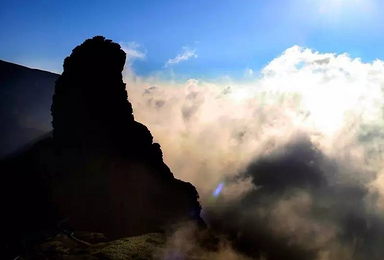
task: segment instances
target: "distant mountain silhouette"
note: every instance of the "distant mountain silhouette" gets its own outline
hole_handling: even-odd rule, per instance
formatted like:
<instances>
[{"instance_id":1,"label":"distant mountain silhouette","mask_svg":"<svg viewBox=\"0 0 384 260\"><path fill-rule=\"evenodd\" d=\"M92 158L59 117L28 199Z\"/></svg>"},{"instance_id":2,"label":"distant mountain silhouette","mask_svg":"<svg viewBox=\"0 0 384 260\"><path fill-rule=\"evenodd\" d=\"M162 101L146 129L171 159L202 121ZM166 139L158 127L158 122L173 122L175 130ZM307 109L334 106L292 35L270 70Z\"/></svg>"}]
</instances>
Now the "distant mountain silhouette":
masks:
<instances>
[{"instance_id":1,"label":"distant mountain silhouette","mask_svg":"<svg viewBox=\"0 0 384 260\"><path fill-rule=\"evenodd\" d=\"M183 220L194 220L203 225L200 215L201 206L198 200L198 193L193 185L176 179L163 161L160 145L153 142L153 137L144 125L135 121L121 73L125 63L126 56L119 45L98 35L76 47L71 55L64 60L64 71L57 81L51 110L53 118L53 134L39 141L30 149L1 163L2 181L0 185L3 216L3 237L11 237L16 241L25 240L26 231L35 234L43 230L51 229L66 220L66 227L76 230L103 232L109 239L160 231L168 224Z\"/></svg>"},{"instance_id":2,"label":"distant mountain silhouette","mask_svg":"<svg viewBox=\"0 0 384 260\"><path fill-rule=\"evenodd\" d=\"M51 125L51 117L49 111L51 105L55 82L58 79L59 75L52 73L35 69L32 69L0 60L0 158L13 152L44 134L52 130Z\"/></svg>"}]
</instances>

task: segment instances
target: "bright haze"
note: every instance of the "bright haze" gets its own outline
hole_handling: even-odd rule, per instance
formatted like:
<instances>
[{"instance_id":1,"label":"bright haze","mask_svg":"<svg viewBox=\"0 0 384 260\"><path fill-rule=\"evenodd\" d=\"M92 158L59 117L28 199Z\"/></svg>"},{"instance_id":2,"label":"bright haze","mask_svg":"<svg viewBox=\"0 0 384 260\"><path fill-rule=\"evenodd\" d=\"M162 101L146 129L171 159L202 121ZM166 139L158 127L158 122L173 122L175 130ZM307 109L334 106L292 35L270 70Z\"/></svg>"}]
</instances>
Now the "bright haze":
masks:
<instances>
[{"instance_id":1,"label":"bright haze","mask_svg":"<svg viewBox=\"0 0 384 260\"><path fill-rule=\"evenodd\" d=\"M384 34L383 2L376 0L274 0L268 1L96 1L90 4L73 1L3 1L0 5L0 58L31 67L62 73L62 60L74 46L95 35L103 35L120 43L127 55L124 77L136 120L145 124L162 147L165 161L176 177L193 183L199 191L203 208L203 218L215 229L227 235L236 249L246 255L260 259L282 259L279 251L290 259L381 259L384 228L384 113Z\"/></svg>"}]
</instances>

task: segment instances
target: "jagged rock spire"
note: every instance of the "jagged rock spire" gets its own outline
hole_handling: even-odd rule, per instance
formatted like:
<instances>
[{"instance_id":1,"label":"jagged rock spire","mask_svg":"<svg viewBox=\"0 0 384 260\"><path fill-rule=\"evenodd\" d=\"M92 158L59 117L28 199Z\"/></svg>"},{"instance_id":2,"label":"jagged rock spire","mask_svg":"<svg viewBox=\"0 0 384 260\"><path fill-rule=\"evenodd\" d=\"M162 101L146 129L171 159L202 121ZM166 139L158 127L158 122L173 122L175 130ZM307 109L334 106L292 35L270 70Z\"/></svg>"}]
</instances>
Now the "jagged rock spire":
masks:
<instances>
[{"instance_id":1,"label":"jagged rock spire","mask_svg":"<svg viewBox=\"0 0 384 260\"><path fill-rule=\"evenodd\" d=\"M57 219L67 219L69 226L76 230L101 232L111 238L135 235L158 231L168 224L183 220L194 220L204 225L203 221L200 217L201 206L198 200L198 193L193 185L176 179L163 161L160 145L153 142L153 137L144 125L134 120L132 107L128 100L122 73L125 61L125 54L118 44L97 35L75 48L70 56L65 59L63 72L57 81L51 109L53 120L53 135L43 139L18 156L0 164L0 170L4 177L1 190L4 198L14 193L13 199L2 201L4 211L8 213L4 223L8 223L4 237L14 234L16 240L28 231L56 227Z\"/></svg>"},{"instance_id":2,"label":"jagged rock spire","mask_svg":"<svg viewBox=\"0 0 384 260\"><path fill-rule=\"evenodd\" d=\"M134 121L132 113L132 107L127 98L126 86L122 79L122 71L125 63L126 55L119 45L101 36L97 36L87 40L73 50L71 55L64 60L64 71L57 81L51 110L53 118L52 124L54 137L65 145L75 144L81 141L88 141L95 145L95 141L101 145L110 142L112 138L116 138L121 131Z\"/></svg>"}]
</instances>

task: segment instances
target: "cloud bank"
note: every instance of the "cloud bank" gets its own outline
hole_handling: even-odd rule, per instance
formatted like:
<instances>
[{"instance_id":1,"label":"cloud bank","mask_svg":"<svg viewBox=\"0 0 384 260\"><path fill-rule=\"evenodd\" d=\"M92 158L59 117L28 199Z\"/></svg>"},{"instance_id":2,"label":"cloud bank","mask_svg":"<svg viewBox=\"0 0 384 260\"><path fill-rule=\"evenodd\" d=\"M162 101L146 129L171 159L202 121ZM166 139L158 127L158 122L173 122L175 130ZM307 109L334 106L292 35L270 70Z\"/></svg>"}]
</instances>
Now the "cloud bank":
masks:
<instances>
[{"instance_id":1,"label":"cloud bank","mask_svg":"<svg viewBox=\"0 0 384 260\"><path fill-rule=\"evenodd\" d=\"M384 227L384 179L382 147L384 143L384 121L383 109L384 63L379 60L369 63L350 58L347 54L318 53L308 49L295 46L288 49L262 69L261 76L242 82L210 82L199 79L191 79L184 83L172 83L153 78L132 77L128 72L126 79L129 98L133 105L136 119L146 124L162 147L165 161L177 177L192 182L199 191L204 209L203 216L212 228L229 239L236 250L256 259L381 259Z\"/></svg>"}]
</instances>

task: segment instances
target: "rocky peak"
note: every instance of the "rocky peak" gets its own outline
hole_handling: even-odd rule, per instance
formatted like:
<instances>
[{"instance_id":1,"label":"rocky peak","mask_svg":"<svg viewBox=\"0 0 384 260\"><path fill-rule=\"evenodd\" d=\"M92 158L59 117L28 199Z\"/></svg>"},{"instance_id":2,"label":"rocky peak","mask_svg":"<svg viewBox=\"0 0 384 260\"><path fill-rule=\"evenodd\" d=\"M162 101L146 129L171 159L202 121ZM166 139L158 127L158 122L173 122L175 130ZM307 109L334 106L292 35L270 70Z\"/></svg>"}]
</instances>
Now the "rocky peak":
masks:
<instances>
[{"instance_id":1,"label":"rocky peak","mask_svg":"<svg viewBox=\"0 0 384 260\"><path fill-rule=\"evenodd\" d=\"M51 110L53 118L52 124L54 138L65 146L74 145L86 142L85 146L91 146L95 147L121 143L122 139L126 139L124 135L129 136L133 129L132 124L134 120L132 113L132 107L127 98L126 86L122 79L122 71L125 63L126 55L119 45L101 36L97 36L87 40L73 50L71 55L66 58L64 62L64 71L57 81ZM150 134L146 137L151 139Z\"/></svg>"},{"instance_id":2,"label":"rocky peak","mask_svg":"<svg viewBox=\"0 0 384 260\"><path fill-rule=\"evenodd\" d=\"M53 118L53 136L43 138L31 148L16 156L0 163L0 171L4 176L1 188L5 216L4 223L8 223L4 236L12 235L17 241L27 232L39 232L53 226L57 227L57 221L67 220L65 224L73 230L82 231L101 232L111 239L160 231L169 224L185 220L193 220L203 225L203 221L200 217L201 206L198 200L198 193L193 185L174 178L170 170L163 161L160 145L153 142L153 138L146 126L134 120L132 107L127 98L127 93L121 76L126 57L119 45L100 36L96 36L75 48L70 56L65 59L63 72L56 82L51 110ZM10 194L15 194L7 200Z\"/></svg>"}]
</instances>

